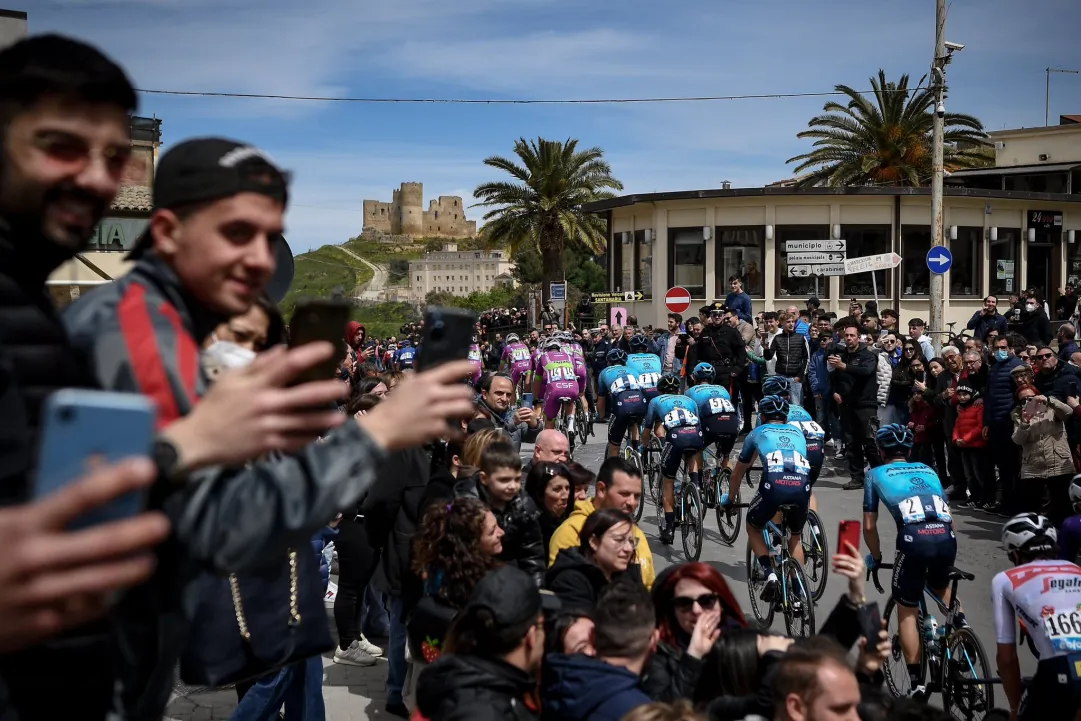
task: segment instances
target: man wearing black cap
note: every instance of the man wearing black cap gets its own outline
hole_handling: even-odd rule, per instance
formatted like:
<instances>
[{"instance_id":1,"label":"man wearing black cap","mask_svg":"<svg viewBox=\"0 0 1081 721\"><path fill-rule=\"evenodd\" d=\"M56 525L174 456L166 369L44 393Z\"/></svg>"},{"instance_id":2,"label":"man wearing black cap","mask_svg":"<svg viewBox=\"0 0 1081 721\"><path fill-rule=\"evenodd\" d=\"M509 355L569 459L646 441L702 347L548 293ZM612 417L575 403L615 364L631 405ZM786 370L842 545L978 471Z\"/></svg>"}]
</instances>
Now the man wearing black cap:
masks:
<instances>
[{"instance_id":1,"label":"man wearing black cap","mask_svg":"<svg viewBox=\"0 0 1081 721\"><path fill-rule=\"evenodd\" d=\"M743 373L746 366L746 349L739 331L724 322L725 307L716 301L710 311L710 320L697 343L698 360L711 363L715 370L717 384L729 389L730 393L735 393L734 383Z\"/></svg>"},{"instance_id":2,"label":"man wearing black cap","mask_svg":"<svg viewBox=\"0 0 1081 721\"><path fill-rule=\"evenodd\" d=\"M517 719L526 721L539 717L527 704L527 695L535 690L545 646L545 614L557 612L562 607L559 599L549 592L539 590L531 576L513 566L505 565L487 573L476 585L467 604L457 615L447 635L443 654L419 674L416 697L419 713L429 721L459 721Z\"/></svg>"}]
</instances>

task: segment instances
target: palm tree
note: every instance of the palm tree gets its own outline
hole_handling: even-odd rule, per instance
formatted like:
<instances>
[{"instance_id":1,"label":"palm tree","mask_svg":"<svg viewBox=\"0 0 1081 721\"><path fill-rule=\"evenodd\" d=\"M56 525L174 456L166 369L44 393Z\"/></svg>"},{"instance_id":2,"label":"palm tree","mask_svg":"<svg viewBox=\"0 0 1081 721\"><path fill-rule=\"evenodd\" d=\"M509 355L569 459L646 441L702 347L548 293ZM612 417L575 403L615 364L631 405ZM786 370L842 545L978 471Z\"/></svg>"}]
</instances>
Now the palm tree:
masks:
<instances>
[{"instance_id":1,"label":"palm tree","mask_svg":"<svg viewBox=\"0 0 1081 721\"><path fill-rule=\"evenodd\" d=\"M813 167L812 172L800 179L800 184L838 186L859 185L921 186L929 184L932 174L932 128L935 97L932 89L923 86L923 78L914 89L909 89L909 75L902 75L898 83L887 82L884 71L880 69L877 78L870 78L874 98L864 95L846 85L837 85L834 89L850 97L846 105L832 100L822 108L827 114L813 117L808 124L810 129L796 134L800 138L815 138L814 150L791 158L787 162L801 162L795 169L796 174ZM987 136L980 121L973 116L947 112L944 117L944 166L948 170L988 166Z\"/></svg>"},{"instance_id":2,"label":"palm tree","mask_svg":"<svg viewBox=\"0 0 1081 721\"><path fill-rule=\"evenodd\" d=\"M489 246L506 246L512 255L524 242L534 244L541 255L543 270L543 300L549 300L550 283L564 279L564 250L567 243L577 244L592 253L603 253L607 243L607 225L600 216L582 211L583 204L614 197L614 190L622 190L623 184L614 178L600 148L578 149L578 139L569 139L564 142L543 139L531 140L520 138L515 142L514 151L521 162L498 156L486 157L484 164L508 172L515 180L481 184L473 191L479 206L490 208L485 214L483 234Z\"/></svg>"}]
</instances>

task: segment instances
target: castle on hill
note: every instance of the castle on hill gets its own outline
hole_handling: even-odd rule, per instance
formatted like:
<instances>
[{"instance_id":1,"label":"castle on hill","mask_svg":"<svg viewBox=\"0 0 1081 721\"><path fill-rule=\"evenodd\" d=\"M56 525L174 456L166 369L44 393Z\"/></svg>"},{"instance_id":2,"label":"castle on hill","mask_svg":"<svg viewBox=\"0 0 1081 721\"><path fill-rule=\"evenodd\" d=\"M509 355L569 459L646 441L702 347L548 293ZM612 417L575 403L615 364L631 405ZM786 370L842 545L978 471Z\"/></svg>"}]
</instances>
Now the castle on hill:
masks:
<instances>
[{"instance_id":1,"label":"castle on hill","mask_svg":"<svg viewBox=\"0 0 1081 721\"><path fill-rule=\"evenodd\" d=\"M380 233L398 236L463 238L476 236L476 221L466 220L462 198L458 196L439 196L437 200L431 200L427 210L423 210L423 184L418 182L403 182L398 189L393 191L393 197L390 203L367 199L363 200L363 235Z\"/></svg>"}]
</instances>

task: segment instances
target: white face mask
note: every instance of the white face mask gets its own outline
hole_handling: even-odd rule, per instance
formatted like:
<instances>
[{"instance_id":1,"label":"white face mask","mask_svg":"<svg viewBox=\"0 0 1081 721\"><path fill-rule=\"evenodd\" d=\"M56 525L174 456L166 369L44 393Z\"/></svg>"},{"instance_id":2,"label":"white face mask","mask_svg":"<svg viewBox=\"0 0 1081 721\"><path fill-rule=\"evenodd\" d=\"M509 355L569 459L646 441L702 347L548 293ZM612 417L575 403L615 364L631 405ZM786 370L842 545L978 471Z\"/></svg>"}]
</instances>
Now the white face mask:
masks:
<instances>
[{"instance_id":1,"label":"white face mask","mask_svg":"<svg viewBox=\"0 0 1081 721\"><path fill-rule=\"evenodd\" d=\"M1026 303L1026 308L1028 312L1032 312L1036 310L1037 308L1037 304L1033 303Z\"/></svg>"},{"instance_id":2,"label":"white face mask","mask_svg":"<svg viewBox=\"0 0 1081 721\"><path fill-rule=\"evenodd\" d=\"M254 352L229 341L216 341L201 354L201 362L205 371L211 380L228 371L243 368L253 362L256 356Z\"/></svg>"}]
</instances>

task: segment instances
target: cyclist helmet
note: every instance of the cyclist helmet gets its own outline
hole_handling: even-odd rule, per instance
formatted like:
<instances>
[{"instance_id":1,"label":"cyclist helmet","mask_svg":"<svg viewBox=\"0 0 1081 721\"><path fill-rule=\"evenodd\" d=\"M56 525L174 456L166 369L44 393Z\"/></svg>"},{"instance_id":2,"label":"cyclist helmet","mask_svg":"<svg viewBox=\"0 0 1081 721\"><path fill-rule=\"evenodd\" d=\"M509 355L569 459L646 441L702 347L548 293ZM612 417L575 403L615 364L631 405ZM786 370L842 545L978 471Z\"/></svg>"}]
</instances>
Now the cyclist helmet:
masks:
<instances>
[{"instance_id":1,"label":"cyclist helmet","mask_svg":"<svg viewBox=\"0 0 1081 721\"><path fill-rule=\"evenodd\" d=\"M508 344L516 343L520 342L519 335L512 333L506 336L505 343Z\"/></svg>"},{"instance_id":2,"label":"cyclist helmet","mask_svg":"<svg viewBox=\"0 0 1081 721\"><path fill-rule=\"evenodd\" d=\"M1077 504L1081 503L1081 474L1077 474L1072 481L1069 490L1069 495L1071 503L1076 508Z\"/></svg>"},{"instance_id":3,"label":"cyclist helmet","mask_svg":"<svg viewBox=\"0 0 1081 721\"><path fill-rule=\"evenodd\" d=\"M788 398L790 394L790 382L788 378L783 376L773 375L766 378L762 383L762 391L764 395L776 395Z\"/></svg>"},{"instance_id":4,"label":"cyclist helmet","mask_svg":"<svg viewBox=\"0 0 1081 721\"><path fill-rule=\"evenodd\" d=\"M716 377L716 372L710 363L700 362L694 368L692 374L693 380L703 383L711 383L715 381Z\"/></svg>"},{"instance_id":5,"label":"cyclist helmet","mask_svg":"<svg viewBox=\"0 0 1081 721\"><path fill-rule=\"evenodd\" d=\"M560 340L555 337L550 337L542 342L542 346L543 350L560 350L562 345Z\"/></svg>"},{"instance_id":6,"label":"cyclist helmet","mask_svg":"<svg viewBox=\"0 0 1081 721\"><path fill-rule=\"evenodd\" d=\"M648 346L648 341L644 335L640 334L634 334L630 340L629 344L632 350L640 351L645 350Z\"/></svg>"},{"instance_id":7,"label":"cyclist helmet","mask_svg":"<svg viewBox=\"0 0 1081 721\"><path fill-rule=\"evenodd\" d=\"M759 411L761 416L766 419L777 418L787 421L790 405L786 399L777 395L768 395L759 400Z\"/></svg>"},{"instance_id":8,"label":"cyclist helmet","mask_svg":"<svg viewBox=\"0 0 1081 721\"><path fill-rule=\"evenodd\" d=\"M399 347L401 348L410 347L412 346L412 342L410 339L406 338L407 339L402 339L399 343Z\"/></svg>"},{"instance_id":9,"label":"cyclist helmet","mask_svg":"<svg viewBox=\"0 0 1081 721\"><path fill-rule=\"evenodd\" d=\"M1003 527L1002 538L1003 546L1009 555L1021 551L1030 552L1047 551L1052 549L1052 544L1057 541L1057 531L1047 518L1036 513L1028 512L1016 515L1007 521Z\"/></svg>"},{"instance_id":10,"label":"cyclist helmet","mask_svg":"<svg viewBox=\"0 0 1081 721\"><path fill-rule=\"evenodd\" d=\"M912 431L901 424L892 423L884 426L877 431L875 435L876 443L881 450L883 457L900 456L907 455L909 450L913 447L914 437Z\"/></svg>"},{"instance_id":11,"label":"cyclist helmet","mask_svg":"<svg viewBox=\"0 0 1081 721\"><path fill-rule=\"evenodd\" d=\"M627 359L627 353L619 348L613 348L607 352L606 359L609 365L624 365Z\"/></svg>"},{"instance_id":12,"label":"cyclist helmet","mask_svg":"<svg viewBox=\"0 0 1081 721\"><path fill-rule=\"evenodd\" d=\"M679 394L680 390L680 381L678 377L670 373L662 376L658 382L657 387L661 394Z\"/></svg>"}]
</instances>

